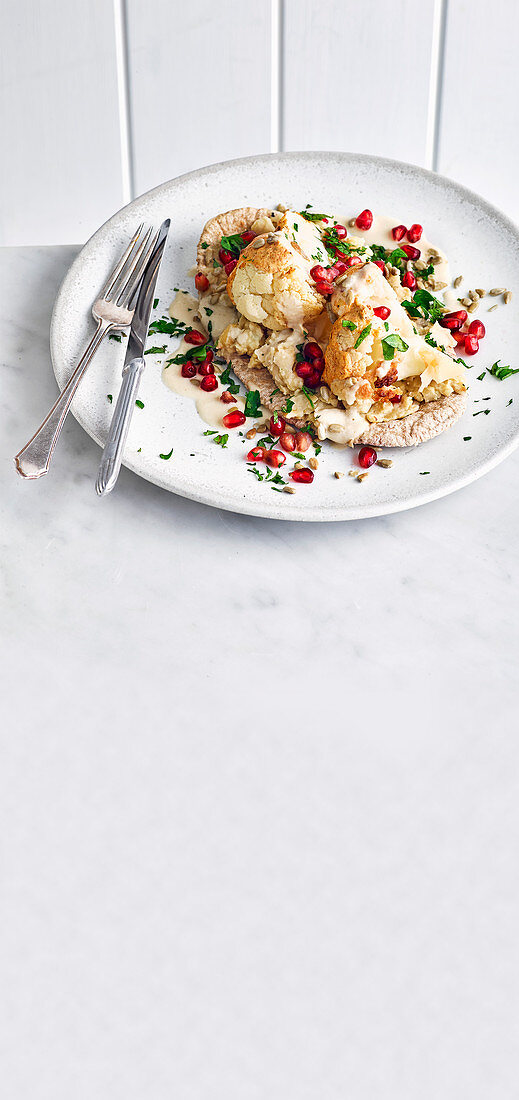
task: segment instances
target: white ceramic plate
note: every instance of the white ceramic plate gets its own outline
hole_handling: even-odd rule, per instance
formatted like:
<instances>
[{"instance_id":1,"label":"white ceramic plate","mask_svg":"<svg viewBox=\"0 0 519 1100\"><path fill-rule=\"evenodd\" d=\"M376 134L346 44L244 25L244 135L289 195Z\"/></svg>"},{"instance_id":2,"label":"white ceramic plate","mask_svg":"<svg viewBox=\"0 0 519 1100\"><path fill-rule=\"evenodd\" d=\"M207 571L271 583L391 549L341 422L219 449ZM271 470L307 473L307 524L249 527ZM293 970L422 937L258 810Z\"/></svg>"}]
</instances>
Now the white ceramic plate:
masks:
<instances>
[{"instance_id":1,"label":"white ceramic plate","mask_svg":"<svg viewBox=\"0 0 519 1100\"><path fill-rule=\"evenodd\" d=\"M63 387L92 329L91 305L111 266L140 221L159 223L167 216L173 220L160 274L158 314L167 311L175 287L194 289L188 273L194 262L196 242L205 221L215 213L239 206L283 203L300 210L310 201L316 209L351 216L366 207L395 216L399 223L422 222L431 240L448 254L453 275L463 273L470 286L515 288L519 262L519 232L507 218L475 194L445 178L404 163L360 155L336 153L290 153L243 159L215 165L165 183L118 212L89 240L66 275L55 304L51 329L51 351L57 383ZM487 313L493 299L486 298L479 314L488 329L479 353L472 358L468 410L459 422L441 436L416 448L383 450L395 463L390 470L374 467L363 484L348 476L335 480L332 472L351 468L355 452L326 443L313 484L299 486L294 496L277 492L251 475L244 460L244 446L235 432L225 451L202 434L207 426L199 419L193 402L168 391L161 379L161 358L149 355L139 394L145 408L135 410L123 463L136 473L170 491L220 508L272 518L319 521L368 517L414 507L454 491L484 474L508 455L519 442L519 375L501 383L487 374L482 382L476 377L496 360L516 366L519 331L515 304ZM75 417L97 443L104 442L112 410L106 394L117 394L125 344L108 341L95 357L71 407ZM170 461L159 458L174 448Z\"/></svg>"}]
</instances>

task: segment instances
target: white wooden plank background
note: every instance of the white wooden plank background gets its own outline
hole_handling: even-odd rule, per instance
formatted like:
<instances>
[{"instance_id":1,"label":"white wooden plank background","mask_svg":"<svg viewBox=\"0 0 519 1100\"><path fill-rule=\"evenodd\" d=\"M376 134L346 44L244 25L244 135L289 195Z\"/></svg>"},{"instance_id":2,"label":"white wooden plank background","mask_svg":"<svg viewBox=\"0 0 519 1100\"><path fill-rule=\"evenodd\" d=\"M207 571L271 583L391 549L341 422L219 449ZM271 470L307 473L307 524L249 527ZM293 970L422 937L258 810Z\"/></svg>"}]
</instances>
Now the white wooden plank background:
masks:
<instances>
[{"instance_id":1,"label":"white wooden plank background","mask_svg":"<svg viewBox=\"0 0 519 1100\"><path fill-rule=\"evenodd\" d=\"M519 156L515 119L519 77L515 56L519 30L519 5L511 0L348 0L70 0L15 0L0 6L0 139L5 161L0 178L0 244L63 243L83 240L108 216L131 197L175 175L218 160L279 149L346 149L395 157L436 169L470 185L518 219L519 195L516 182Z\"/></svg>"}]
</instances>

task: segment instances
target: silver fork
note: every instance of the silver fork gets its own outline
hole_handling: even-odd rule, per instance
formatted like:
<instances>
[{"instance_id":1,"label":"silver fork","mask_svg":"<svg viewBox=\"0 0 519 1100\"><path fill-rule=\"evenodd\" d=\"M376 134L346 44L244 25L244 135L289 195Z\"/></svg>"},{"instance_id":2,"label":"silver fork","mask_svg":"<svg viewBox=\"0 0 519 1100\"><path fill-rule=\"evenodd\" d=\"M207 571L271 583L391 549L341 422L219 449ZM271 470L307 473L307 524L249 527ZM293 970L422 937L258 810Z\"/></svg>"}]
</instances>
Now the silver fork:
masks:
<instances>
[{"instance_id":1,"label":"silver fork","mask_svg":"<svg viewBox=\"0 0 519 1100\"><path fill-rule=\"evenodd\" d=\"M75 393L90 362L105 336L112 331L120 331L130 327L133 315L136 295L143 272L156 240L152 226L146 230L141 223L121 258L112 271L92 307L92 314L97 324L96 331L67 384L38 430L14 459L19 474L24 478L33 479L39 478L48 471L53 452Z\"/></svg>"}]
</instances>

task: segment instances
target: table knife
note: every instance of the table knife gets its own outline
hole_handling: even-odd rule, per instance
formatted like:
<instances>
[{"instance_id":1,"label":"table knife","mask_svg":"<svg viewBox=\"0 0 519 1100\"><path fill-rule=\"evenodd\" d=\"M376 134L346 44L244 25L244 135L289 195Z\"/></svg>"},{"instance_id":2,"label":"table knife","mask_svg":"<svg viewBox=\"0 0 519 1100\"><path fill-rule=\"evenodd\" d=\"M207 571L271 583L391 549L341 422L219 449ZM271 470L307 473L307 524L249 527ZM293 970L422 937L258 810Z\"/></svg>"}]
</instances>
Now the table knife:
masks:
<instances>
[{"instance_id":1,"label":"table knife","mask_svg":"<svg viewBox=\"0 0 519 1100\"><path fill-rule=\"evenodd\" d=\"M108 435L102 455L95 489L100 496L111 492L117 481L122 461L122 457L141 377L145 366L144 351L159 270L169 230L170 220L166 218L159 230L155 246L143 273L129 335L122 376L122 383L115 407Z\"/></svg>"}]
</instances>

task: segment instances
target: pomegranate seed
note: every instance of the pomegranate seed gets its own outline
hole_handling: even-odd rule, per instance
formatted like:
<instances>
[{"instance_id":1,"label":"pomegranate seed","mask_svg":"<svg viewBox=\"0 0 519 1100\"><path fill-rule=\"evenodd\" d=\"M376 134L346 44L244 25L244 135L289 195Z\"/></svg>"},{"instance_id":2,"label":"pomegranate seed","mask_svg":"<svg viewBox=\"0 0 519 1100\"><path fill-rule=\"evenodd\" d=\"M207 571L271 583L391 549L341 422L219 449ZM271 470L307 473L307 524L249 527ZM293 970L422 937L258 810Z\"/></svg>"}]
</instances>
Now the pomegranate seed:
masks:
<instances>
[{"instance_id":1,"label":"pomegranate seed","mask_svg":"<svg viewBox=\"0 0 519 1100\"><path fill-rule=\"evenodd\" d=\"M413 223L407 232L407 238L409 242L415 243L420 240L423 232L423 227L417 223Z\"/></svg>"},{"instance_id":2,"label":"pomegranate seed","mask_svg":"<svg viewBox=\"0 0 519 1100\"><path fill-rule=\"evenodd\" d=\"M249 451L246 457L247 462L253 462L260 461L264 460L266 453L266 449L263 447L256 447Z\"/></svg>"},{"instance_id":3,"label":"pomegranate seed","mask_svg":"<svg viewBox=\"0 0 519 1100\"><path fill-rule=\"evenodd\" d=\"M462 309L462 310L444 314L439 320L440 326L454 331L458 330L466 321L468 316L467 311Z\"/></svg>"},{"instance_id":4,"label":"pomegranate seed","mask_svg":"<svg viewBox=\"0 0 519 1100\"><path fill-rule=\"evenodd\" d=\"M334 225L335 232L338 238L342 240L346 238L348 234L347 235L347 230L345 226L341 224Z\"/></svg>"},{"instance_id":5,"label":"pomegranate seed","mask_svg":"<svg viewBox=\"0 0 519 1100\"><path fill-rule=\"evenodd\" d=\"M249 230L241 234L243 241L247 244L254 240L256 235L253 231Z\"/></svg>"},{"instance_id":6,"label":"pomegranate seed","mask_svg":"<svg viewBox=\"0 0 519 1100\"><path fill-rule=\"evenodd\" d=\"M224 270L227 276L229 276L237 265L237 259L233 259L224 265Z\"/></svg>"},{"instance_id":7,"label":"pomegranate seed","mask_svg":"<svg viewBox=\"0 0 519 1100\"><path fill-rule=\"evenodd\" d=\"M213 361L207 359L198 365L198 373L203 377L214 374L215 373Z\"/></svg>"},{"instance_id":8,"label":"pomegranate seed","mask_svg":"<svg viewBox=\"0 0 519 1100\"><path fill-rule=\"evenodd\" d=\"M482 321L478 320L475 320L470 323L468 330L468 333L475 336L479 340L485 337L486 332L485 327Z\"/></svg>"},{"instance_id":9,"label":"pomegranate seed","mask_svg":"<svg viewBox=\"0 0 519 1100\"><path fill-rule=\"evenodd\" d=\"M186 343L194 345L201 345L207 342L207 337L198 331L193 329L191 329L185 334L184 339Z\"/></svg>"},{"instance_id":10,"label":"pomegranate seed","mask_svg":"<svg viewBox=\"0 0 519 1100\"><path fill-rule=\"evenodd\" d=\"M310 374L307 376L305 384L307 388L312 389L316 389L320 383L321 379L321 372L317 369L313 369Z\"/></svg>"},{"instance_id":11,"label":"pomegranate seed","mask_svg":"<svg viewBox=\"0 0 519 1100\"><path fill-rule=\"evenodd\" d=\"M346 267L349 268L362 265L364 262L360 256L350 256L345 258Z\"/></svg>"},{"instance_id":12,"label":"pomegranate seed","mask_svg":"<svg viewBox=\"0 0 519 1100\"><path fill-rule=\"evenodd\" d=\"M402 400L402 395L396 395L390 398L390 403L395 404L399 404Z\"/></svg>"},{"instance_id":13,"label":"pomegranate seed","mask_svg":"<svg viewBox=\"0 0 519 1100\"><path fill-rule=\"evenodd\" d=\"M365 209L360 213L356 219L356 225L358 229L364 230L368 230L371 228L373 221L373 214L369 209Z\"/></svg>"},{"instance_id":14,"label":"pomegranate seed","mask_svg":"<svg viewBox=\"0 0 519 1100\"><path fill-rule=\"evenodd\" d=\"M392 236L395 241L401 241L407 233L407 229L405 225L401 224L392 228Z\"/></svg>"},{"instance_id":15,"label":"pomegranate seed","mask_svg":"<svg viewBox=\"0 0 519 1100\"><path fill-rule=\"evenodd\" d=\"M334 264L334 268L338 276L342 274L347 270L347 266L346 262L339 260Z\"/></svg>"},{"instance_id":16,"label":"pomegranate seed","mask_svg":"<svg viewBox=\"0 0 519 1100\"><path fill-rule=\"evenodd\" d=\"M461 330L451 332L458 344L464 344L466 335L467 335L467 331Z\"/></svg>"},{"instance_id":17,"label":"pomegranate seed","mask_svg":"<svg viewBox=\"0 0 519 1100\"><path fill-rule=\"evenodd\" d=\"M333 290L333 286L329 283L322 281L317 281L316 284L316 289L318 293L325 297L330 296Z\"/></svg>"},{"instance_id":18,"label":"pomegranate seed","mask_svg":"<svg viewBox=\"0 0 519 1100\"><path fill-rule=\"evenodd\" d=\"M281 436L285 429L285 421L281 416L277 415L277 419L273 415L270 419L269 426L270 434L274 436Z\"/></svg>"},{"instance_id":19,"label":"pomegranate seed","mask_svg":"<svg viewBox=\"0 0 519 1100\"><path fill-rule=\"evenodd\" d=\"M412 245L405 244L401 246L402 249L410 260L415 261L419 259L421 254L420 250Z\"/></svg>"},{"instance_id":20,"label":"pomegranate seed","mask_svg":"<svg viewBox=\"0 0 519 1100\"><path fill-rule=\"evenodd\" d=\"M294 481L298 483L310 483L314 480L314 475L312 470L308 468L304 468L302 469L295 469L289 473L289 477Z\"/></svg>"},{"instance_id":21,"label":"pomegranate seed","mask_svg":"<svg viewBox=\"0 0 519 1100\"><path fill-rule=\"evenodd\" d=\"M227 404L235 402L235 396L228 390L220 394L220 399L223 403L227 403Z\"/></svg>"},{"instance_id":22,"label":"pomegranate seed","mask_svg":"<svg viewBox=\"0 0 519 1100\"><path fill-rule=\"evenodd\" d=\"M197 372L197 368L195 364L191 362L187 362L182 366L181 371L181 375L185 378L191 378L195 376Z\"/></svg>"},{"instance_id":23,"label":"pomegranate seed","mask_svg":"<svg viewBox=\"0 0 519 1100\"><path fill-rule=\"evenodd\" d=\"M309 363L303 362L305 363L300 363L294 368L298 376L305 380L312 374L314 370L313 366Z\"/></svg>"},{"instance_id":24,"label":"pomegranate seed","mask_svg":"<svg viewBox=\"0 0 519 1100\"><path fill-rule=\"evenodd\" d=\"M281 451L275 449L266 451L265 456L265 460L268 465L274 467L278 467L284 464L286 460L286 455Z\"/></svg>"},{"instance_id":25,"label":"pomegranate seed","mask_svg":"<svg viewBox=\"0 0 519 1100\"><path fill-rule=\"evenodd\" d=\"M211 373L204 377L202 379L200 386L201 390L205 392L210 392L215 390L218 385L218 381L215 374Z\"/></svg>"},{"instance_id":26,"label":"pomegranate seed","mask_svg":"<svg viewBox=\"0 0 519 1100\"><path fill-rule=\"evenodd\" d=\"M375 316L376 316L384 321L388 318L391 312L390 308L386 306L381 306L374 309Z\"/></svg>"},{"instance_id":27,"label":"pomegranate seed","mask_svg":"<svg viewBox=\"0 0 519 1100\"><path fill-rule=\"evenodd\" d=\"M311 435L307 432L297 432L295 438L296 445L295 450L302 453L308 450L312 443L312 439Z\"/></svg>"},{"instance_id":28,"label":"pomegranate seed","mask_svg":"<svg viewBox=\"0 0 519 1100\"><path fill-rule=\"evenodd\" d=\"M289 452L293 452L296 448L296 438L295 434L286 431L279 437L279 442L285 451Z\"/></svg>"},{"instance_id":29,"label":"pomegranate seed","mask_svg":"<svg viewBox=\"0 0 519 1100\"><path fill-rule=\"evenodd\" d=\"M324 356L323 357L323 352L320 346L317 342L307 342L304 348L304 355L306 360L310 362L314 360L322 360Z\"/></svg>"},{"instance_id":30,"label":"pomegranate seed","mask_svg":"<svg viewBox=\"0 0 519 1100\"><path fill-rule=\"evenodd\" d=\"M380 269L385 275L385 265L383 261L379 260L374 260L376 261L373 261L376 266L380 268Z\"/></svg>"},{"instance_id":31,"label":"pomegranate seed","mask_svg":"<svg viewBox=\"0 0 519 1100\"><path fill-rule=\"evenodd\" d=\"M477 336L467 333L465 340L465 351L467 355L472 355L477 353L479 349L479 342Z\"/></svg>"},{"instance_id":32,"label":"pomegranate seed","mask_svg":"<svg viewBox=\"0 0 519 1100\"><path fill-rule=\"evenodd\" d=\"M238 427L245 423L246 419L245 415L241 411L237 410L238 411L231 412L223 417L223 424L228 428L233 428Z\"/></svg>"},{"instance_id":33,"label":"pomegranate seed","mask_svg":"<svg viewBox=\"0 0 519 1100\"><path fill-rule=\"evenodd\" d=\"M203 293L208 289L209 285L209 281L204 273L198 273L195 277L195 286L198 291Z\"/></svg>"},{"instance_id":34,"label":"pomegranate seed","mask_svg":"<svg viewBox=\"0 0 519 1100\"><path fill-rule=\"evenodd\" d=\"M372 446L364 446L359 450L358 459L359 465L364 468L370 468L377 460L377 452Z\"/></svg>"},{"instance_id":35,"label":"pomegranate seed","mask_svg":"<svg viewBox=\"0 0 519 1100\"><path fill-rule=\"evenodd\" d=\"M328 271L321 265L317 263L310 271L310 275L314 280L319 281L324 280L325 282L328 278Z\"/></svg>"},{"instance_id":36,"label":"pomegranate seed","mask_svg":"<svg viewBox=\"0 0 519 1100\"><path fill-rule=\"evenodd\" d=\"M401 281L403 286L407 287L409 289L414 290L417 284L416 279L413 273L409 271L406 271L403 276Z\"/></svg>"},{"instance_id":37,"label":"pomegranate seed","mask_svg":"<svg viewBox=\"0 0 519 1100\"><path fill-rule=\"evenodd\" d=\"M222 248L220 248L218 253L219 259L224 266L228 263L234 259L232 252L229 251Z\"/></svg>"}]
</instances>

